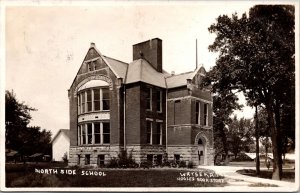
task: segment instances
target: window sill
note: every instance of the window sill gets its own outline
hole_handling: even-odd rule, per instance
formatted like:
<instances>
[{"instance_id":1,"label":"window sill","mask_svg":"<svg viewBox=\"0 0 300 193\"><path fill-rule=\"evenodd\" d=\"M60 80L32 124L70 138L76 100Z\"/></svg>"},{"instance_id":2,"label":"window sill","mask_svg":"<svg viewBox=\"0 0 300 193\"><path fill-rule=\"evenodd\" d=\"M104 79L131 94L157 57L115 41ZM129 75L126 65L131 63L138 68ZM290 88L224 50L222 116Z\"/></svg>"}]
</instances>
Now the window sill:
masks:
<instances>
[{"instance_id":1,"label":"window sill","mask_svg":"<svg viewBox=\"0 0 300 193\"><path fill-rule=\"evenodd\" d=\"M93 111L84 113L78 114L78 116L90 114L101 113L108 113L111 111L109 110L104 110L100 111Z\"/></svg>"},{"instance_id":2,"label":"window sill","mask_svg":"<svg viewBox=\"0 0 300 193\"><path fill-rule=\"evenodd\" d=\"M82 145L78 145L78 147L95 147L98 146L96 147L101 146L109 146L112 144L84 144Z\"/></svg>"}]
</instances>

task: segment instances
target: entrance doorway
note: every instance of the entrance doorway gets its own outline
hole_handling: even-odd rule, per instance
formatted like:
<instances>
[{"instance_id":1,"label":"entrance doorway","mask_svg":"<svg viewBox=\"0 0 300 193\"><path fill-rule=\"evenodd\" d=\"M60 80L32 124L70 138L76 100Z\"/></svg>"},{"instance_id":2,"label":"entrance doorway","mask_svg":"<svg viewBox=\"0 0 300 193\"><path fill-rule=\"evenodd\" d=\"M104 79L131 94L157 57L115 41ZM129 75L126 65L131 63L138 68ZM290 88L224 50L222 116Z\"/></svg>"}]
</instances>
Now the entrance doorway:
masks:
<instances>
[{"instance_id":1,"label":"entrance doorway","mask_svg":"<svg viewBox=\"0 0 300 193\"><path fill-rule=\"evenodd\" d=\"M205 144L203 143L205 143L200 137L198 140L198 164L200 165L204 165L205 163Z\"/></svg>"}]
</instances>

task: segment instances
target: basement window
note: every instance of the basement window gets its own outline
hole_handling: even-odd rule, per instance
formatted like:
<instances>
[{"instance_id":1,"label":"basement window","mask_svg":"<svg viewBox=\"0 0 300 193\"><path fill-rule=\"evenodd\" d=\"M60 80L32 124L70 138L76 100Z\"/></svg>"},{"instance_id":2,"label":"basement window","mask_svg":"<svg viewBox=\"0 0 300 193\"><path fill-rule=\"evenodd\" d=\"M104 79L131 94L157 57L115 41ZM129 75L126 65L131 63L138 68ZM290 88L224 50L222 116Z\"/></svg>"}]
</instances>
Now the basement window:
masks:
<instances>
[{"instance_id":1,"label":"basement window","mask_svg":"<svg viewBox=\"0 0 300 193\"><path fill-rule=\"evenodd\" d=\"M97 165L100 166L104 166L105 164L105 155L98 155L97 161Z\"/></svg>"},{"instance_id":2,"label":"basement window","mask_svg":"<svg viewBox=\"0 0 300 193\"><path fill-rule=\"evenodd\" d=\"M85 156L85 165L89 165L90 163L90 156L91 155L87 154Z\"/></svg>"}]
</instances>

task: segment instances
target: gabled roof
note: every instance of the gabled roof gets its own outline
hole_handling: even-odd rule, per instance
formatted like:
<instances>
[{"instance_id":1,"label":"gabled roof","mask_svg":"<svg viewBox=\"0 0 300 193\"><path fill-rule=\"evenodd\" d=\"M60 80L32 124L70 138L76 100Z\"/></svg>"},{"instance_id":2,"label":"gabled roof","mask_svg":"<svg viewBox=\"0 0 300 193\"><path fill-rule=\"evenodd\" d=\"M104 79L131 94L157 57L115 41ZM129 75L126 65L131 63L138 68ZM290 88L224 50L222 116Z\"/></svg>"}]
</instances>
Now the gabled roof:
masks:
<instances>
[{"instance_id":1,"label":"gabled roof","mask_svg":"<svg viewBox=\"0 0 300 193\"><path fill-rule=\"evenodd\" d=\"M141 58L134 61L129 64L101 54L101 53L94 44L88 49L94 49L99 55L98 57L103 59L104 61L116 76L118 78L123 78L125 84L128 84L138 82L142 82L146 83L163 88L173 88L185 86L187 85L187 79L193 79L195 75L199 73L202 74L202 72L206 73L204 67L200 66L193 71L180 74L176 75L171 75L167 72L163 70L162 74L159 72L146 60ZM83 60L82 64L85 62ZM74 83L76 77L73 82Z\"/></svg>"},{"instance_id":2,"label":"gabled roof","mask_svg":"<svg viewBox=\"0 0 300 193\"><path fill-rule=\"evenodd\" d=\"M172 75L166 78L166 81L168 88L174 88L183 86L187 85L187 79L190 79L192 76L194 72L188 72L184 73L176 75Z\"/></svg>"},{"instance_id":3,"label":"gabled roof","mask_svg":"<svg viewBox=\"0 0 300 193\"><path fill-rule=\"evenodd\" d=\"M112 69L116 74L116 76L124 79L126 76L126 72L128 67L128 63L123 62L106 56L102 55L104 59L107 63Z\"/></svg>"},{"instance_id":4,"label":"gabled roof","mask_svg":"<svg viewBox=\"0 0 300 193\"><path fill-rule=\"evenodd\" d=\"M60 129L53 138L50 143L52 143L61 133L64 134L69 138L69 131L71 130L65 129Z\"/></svg>"},{"instance_id":5,"label":"gabled roof","mask_svg":"<svg viewBox=\"0 0 300 193\"><path fill-rule=\"evenodd\" d=\"M125 82L126 84L138 82L140 81L146 83L157 86L163 88L167 88L167 86L165 80L165 75L155 70L149 62L143 59L138 59L129 64L128 69L128 70Z\"/></svg>"},{"instance_id":6,"label":"gabled roof","mask_svg":"<svg viewBox=\"0 0 300 193\"><path fill-rule=\"evenodd\" d=\"M174 88L183 86L187 85L187 81L188 79L192 80L195 76L195 75L199 73L205 75L206 72L203 66L201 64L198 68L193 71L182 73L181 74L173 75L166 77L166 81L168 89L169 88Z\"/></svg>"}]
</instances>

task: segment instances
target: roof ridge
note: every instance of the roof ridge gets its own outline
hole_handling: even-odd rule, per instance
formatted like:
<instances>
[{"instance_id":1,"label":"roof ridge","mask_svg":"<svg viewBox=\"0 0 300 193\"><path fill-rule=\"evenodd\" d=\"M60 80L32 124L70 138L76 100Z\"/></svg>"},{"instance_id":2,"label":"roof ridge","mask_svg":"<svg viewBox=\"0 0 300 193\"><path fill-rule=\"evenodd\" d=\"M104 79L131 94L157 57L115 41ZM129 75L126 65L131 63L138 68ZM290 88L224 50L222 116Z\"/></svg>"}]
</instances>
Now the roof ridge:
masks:
<instances>
[{"instance_id":1,"label":"roof ridge","mask_svg":"<svg viewBox=\"0 0 300 193\"><path fill-rule=\"evenodd\" d=\"M104 55L101 55L104 57L117 61L128 65L130 63L127 63L117 59Z\"/></svg>"},{"instance_id":2,"label":"roof ridge","mask_svg":"<svg viewBox=\"0 0 300 193\"><path fill-rule=\"evenodd\" d=\"M183 75L191 73L194 73L194 71L187 71L189 72L185 72L177 74L171 75L165 78L168 78L176 76Z\"/></svg>"}]
</instances>

